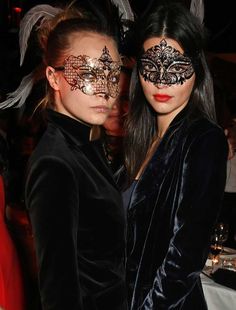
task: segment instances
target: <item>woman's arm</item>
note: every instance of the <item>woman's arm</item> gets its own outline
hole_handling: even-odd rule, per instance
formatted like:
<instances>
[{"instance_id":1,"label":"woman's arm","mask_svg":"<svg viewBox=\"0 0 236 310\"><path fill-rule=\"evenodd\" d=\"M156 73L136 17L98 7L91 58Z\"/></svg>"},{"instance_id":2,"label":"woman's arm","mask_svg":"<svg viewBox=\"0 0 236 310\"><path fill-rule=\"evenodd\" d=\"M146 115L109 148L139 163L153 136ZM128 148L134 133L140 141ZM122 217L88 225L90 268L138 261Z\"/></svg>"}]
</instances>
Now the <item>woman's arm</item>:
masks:
<instances>
[{"instance_id":1,"label":"woman's arm","mask_svg":"<svg viewBox=\"0 0 236 310\"><path fill-rule=\"evenodd\" d=\"M211 233L219 213L225 185L227 156L228 152L227 143L223 131L211 130L195 140L187 150L183 161L182 172L177 185L177 206L171 208L176 210L175 213L173 233L166 256L162 264L156 273L152 288L146 297L140 310L179 309L185 298L192 290L204 265L208 255L210 242Z\"/></svg>"}]
</instances>

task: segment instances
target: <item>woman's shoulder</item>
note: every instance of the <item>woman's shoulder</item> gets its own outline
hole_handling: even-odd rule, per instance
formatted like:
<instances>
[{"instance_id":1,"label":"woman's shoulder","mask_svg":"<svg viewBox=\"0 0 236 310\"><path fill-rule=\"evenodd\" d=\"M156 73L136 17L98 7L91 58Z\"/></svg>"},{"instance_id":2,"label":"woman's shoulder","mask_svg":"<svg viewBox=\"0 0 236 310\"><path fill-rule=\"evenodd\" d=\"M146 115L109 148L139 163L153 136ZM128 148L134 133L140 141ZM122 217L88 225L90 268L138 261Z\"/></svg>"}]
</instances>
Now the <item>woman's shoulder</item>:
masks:
<instances>
[{"instance_id":1,"label":"woman's shoulder","mask_svg":"<svg viewBox=\"0 0 236 310\"><path fill-rule=\"evenodd\" d=\"M210 135L215 135L223 138L226 139L223 128L221 127L216 123L210 120L205 117L201 117L196 119L187 121L186 126L187 131L186 129L187 134L195 136Z\"/></svg>"},{"instance_id":2,"label":"woman's shoulder","mask_svg":"<svg viewBox=\"0 0 236 310\"><path fill-rule=\"evenodd\" d=\"M59 152L60 149L64 149L66 146L66 145L60 134L60 132L56 129L53 131L49 130L51 129L49 127L44 133L36 146L33 153L35 157L36 156L40 156L40 157L47 154L50 155L51 153L51 155L55 154L55 156L60 156L60 152Z\"/></svg>"},{"instance_id":3,"label":"woman's shoulder","mask_svg":"<svg viewBox=\"0 0 236 310\"><path fill-rule=\"evenodd\" d=\"M31 155L28 163L28 167L34 165L34 166L39 164L42 165L56 164L57 165L66 165L68 162L68 165L72 164L73 154L71 150L69 145L64 138L59 129L55 128L52 131L49 127L44 133L35 148Z\"/></svg>"},{"instance_id":4,"label":"woman's shoulder","mask_svg":"<svg viewBox=\"0 0 236 310\"><path fill-rule=\"evenodd\" d=\"M184 141L185 146L192 149L199 148L206 148L209 150L215 151L219 150L225 153L229 152L228 151L228 146L227 139L224 132L223 128L217 124L204 117L203 117L187 122L184 132L185 137Z\"/></svg>"}]
</instances>

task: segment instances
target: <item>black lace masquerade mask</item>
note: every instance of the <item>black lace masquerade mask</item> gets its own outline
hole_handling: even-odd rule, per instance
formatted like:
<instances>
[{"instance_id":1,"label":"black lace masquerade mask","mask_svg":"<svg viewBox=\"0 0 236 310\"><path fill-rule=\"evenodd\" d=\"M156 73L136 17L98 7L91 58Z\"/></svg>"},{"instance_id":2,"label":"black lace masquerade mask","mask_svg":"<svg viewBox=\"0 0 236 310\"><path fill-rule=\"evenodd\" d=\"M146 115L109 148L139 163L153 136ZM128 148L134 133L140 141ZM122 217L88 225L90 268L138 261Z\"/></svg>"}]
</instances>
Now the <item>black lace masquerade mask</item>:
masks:
<instances>
[{"instance_id":1,"label":"black lace masquerade mask","mask_svg":"<svg viewBox=\"0 0 236 310\"><path fill-rule=\"evenodd\" d=\"M104 94L108 97L116 98L119 93L119 82L121 67L121 62L117 61L113 61L110 55L109 51L106 46L102 49L102 54L100 58L92 58L88 56L84 55L75 56L71 55L65 59L63 66L54 68L55 70L59 70L63 71L64 77L73 90L79 89L85 94L90 96L98 94Z\"/></svg>"},{"instance_id":2,"label":"black lace masquerade mask","mask_svg":"<svg viewBox=\"0 0 236 310\"><path fill-rule=\"evenodd\" d=\"M174 48L172 46L168 45L165 39L162 39L159 45L156 45L148 49L141 57L138 62L138 66L140 74L142 75L145 81L149 81L155 85L160 84L168 85L169 86L175 84L182 84L194 74L194 70L191 59Z\"/></svg>"}]
</instances>

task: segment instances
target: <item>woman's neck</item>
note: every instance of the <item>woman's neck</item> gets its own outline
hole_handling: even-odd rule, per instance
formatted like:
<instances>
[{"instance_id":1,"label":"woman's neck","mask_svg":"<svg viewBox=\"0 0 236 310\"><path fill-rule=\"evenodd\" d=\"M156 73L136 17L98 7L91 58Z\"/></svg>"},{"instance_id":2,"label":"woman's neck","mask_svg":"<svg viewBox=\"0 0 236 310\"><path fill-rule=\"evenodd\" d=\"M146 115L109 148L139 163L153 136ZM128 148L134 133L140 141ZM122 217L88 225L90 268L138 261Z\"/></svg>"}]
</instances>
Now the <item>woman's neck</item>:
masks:
<instances>
[{"instance_id":1,"label":"woman's neck","mask_svg":"<svg viewBox=\"0 0 236 310\"><path fill-rule=\"evenodd\" d=\"M180 112L184 109L188 102L186 102L179 107L169 113L163 114L157 114L157 121L158 135L159 137L163 137L166 131L173 120Z\"/></svg>"}]
</instances>

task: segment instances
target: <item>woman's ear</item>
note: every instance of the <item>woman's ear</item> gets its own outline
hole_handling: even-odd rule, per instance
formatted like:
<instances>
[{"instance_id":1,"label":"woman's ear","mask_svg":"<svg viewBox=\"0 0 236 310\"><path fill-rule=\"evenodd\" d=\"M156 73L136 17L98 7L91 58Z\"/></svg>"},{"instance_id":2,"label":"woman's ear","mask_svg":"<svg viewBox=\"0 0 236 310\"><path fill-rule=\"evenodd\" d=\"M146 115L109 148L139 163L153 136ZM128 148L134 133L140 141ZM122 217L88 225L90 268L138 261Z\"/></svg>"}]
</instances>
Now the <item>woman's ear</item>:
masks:
<instances>
[{"instance_id":1,"label":"woman's ear","mask_svg":"<svg viewBox=\"0 0 236 310\"><path fill-rule=\"evenodd\" d=\"M58 79L58 75L54 68L50 66L47 66L46 71L46 76L49 83L51 87L55 90L59 90Z\"/></svg>"}]
</instances>

